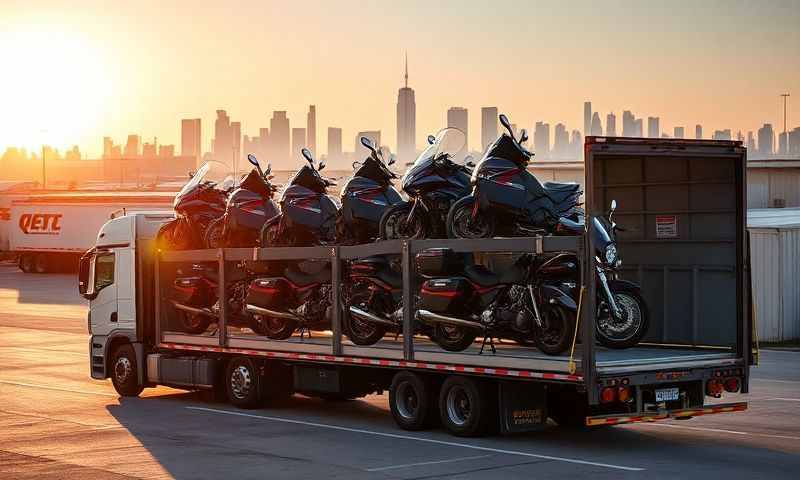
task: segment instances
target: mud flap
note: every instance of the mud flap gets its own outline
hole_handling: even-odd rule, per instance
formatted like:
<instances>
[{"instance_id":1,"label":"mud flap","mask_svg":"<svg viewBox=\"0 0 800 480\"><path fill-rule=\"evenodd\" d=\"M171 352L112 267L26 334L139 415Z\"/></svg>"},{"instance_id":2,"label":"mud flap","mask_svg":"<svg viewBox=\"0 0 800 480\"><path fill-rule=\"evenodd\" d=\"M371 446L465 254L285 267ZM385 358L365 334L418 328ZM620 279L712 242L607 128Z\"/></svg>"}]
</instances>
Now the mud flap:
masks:
<instances>
[{"instance_id":1,"label":"mud flap","mask_svg":"<svg viewBox=\"0 0 800 480\"><path fill-rule=\"evenodd\" d=\"M547 397L544 385L530 383L501 381L499 385L499 409L501 433L506 434L544 430L548 417L547 406Z\"/></svg>"}]
</instances>

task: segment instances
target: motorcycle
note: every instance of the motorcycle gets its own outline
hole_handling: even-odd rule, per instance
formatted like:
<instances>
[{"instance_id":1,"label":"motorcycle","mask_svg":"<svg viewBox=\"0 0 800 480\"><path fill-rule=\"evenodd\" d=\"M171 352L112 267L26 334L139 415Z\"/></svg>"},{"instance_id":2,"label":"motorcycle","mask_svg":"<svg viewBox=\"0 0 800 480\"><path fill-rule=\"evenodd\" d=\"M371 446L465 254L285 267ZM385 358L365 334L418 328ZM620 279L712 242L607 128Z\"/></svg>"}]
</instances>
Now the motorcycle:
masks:
<instances>
[{"instance_id":1,"label":"motorcycle","mask_svg":"<svg viewBox=\"0 0 800 480\"><path fill-rule=\"evenodd\" d=\"M409 196L409 201L398 203L386 211L380 221L380 229L381 239L405 239L439 237L446 236L446 220L447 214L454 202L470 193L470 167L455 162L455 157L464 149L466 141L464 133L455 128L447 128L440 131L436 137L429 136L429 145L420 155L401 180L401 188Z\"/></svg>"},{"instance_id":2,"label":"motorcycle","mask_svg":"<svg viewBox=\"0 0 800 480\"><path fill-rule=\"evenodd\" d=\"M353 177L345 183L341 193L341 206L340 214L337 220L337 239L339 244L356 244L373 242L379 236L379 227L381 218L387 209L402 202L401 196L392 185L392 180L398 177L387 168L394 163L394 158L389 158L388 165L384 162L383 153L375 147L369 139L361 136L361 144L369 150L371 155L361 162L354 162L353 166L355 170Z\"/></svg>"},{"instance_id":3,"label":"motorcycle","mask_svg":"<svg viewBox=\"0 0 800 480\"><path fill-rule=\"evenodd\" d=\"M500 114L500 122L507 129L488 149L472 173L471 182L473 189L471 195L465 196L453 204L447 215L447 233L449 238L488 238L496 236L544 235L552 233L560 218L576 219L582 213L578 207L581 192L578 183L541 182L526 168L533 154L524 148L523 144L527 139L527 132L523 129L519 141L515 136L507 116Z\"/></svg>"},{"instance_id":4,"label":"motorcycle","mask_svg":"<svg viewBox=\"0 0 800 480\"><path fill-rule=\"evenodd\" d=\"M280 214L279 208L272 198L276 189L270 181L273 177L270 175L271 167L268 163L266 171L262 171L256 156L250 153L247 158L254 167L250 172L241 182L238 188L229 196L224 216L214 221L206 231L206 244L208 248L215 248L223 246L232 247L252 247L258 245L261 229L265 223Z\"/></svg>"},{"instance_id":5,"label":"motorcycle","mask_svg":"<svg viewBox=\"0 0 800 480\"><path fill-rule=\"evenodd\" d=\"M190 179L183 187L176 196L173 205L176 216L174 220L166 223L161 227L157 235L157 245L161 248L168 250L200 249L206 247L205 240L207 236L207 231L214 221L222 217L225 213L227 197L236 184L227 166L219 162L212 161L204 164Z\"/></svg>"},{"instance_id":6,"label":"motorcycle","mask_svg":"<svg viewBox=\"0 0 800 480\"><path fill-rule=\"evenodd\" d=\"M335 199L327 194L327 188L336 184L332 181L324 178L319 173L326 167L323 161L315 168L315 162L309 150L303 147L302 154L307 162L292 178L283 192L280 199L281 213L267 221L261 229L261 246L311 246L335 243L335 226L339 208Z\"/></svg>"},{"instance_id":7,"label":"motorcycle","mask_svg":"<svg viewBox=\"0 0 800 480\"><path fill-rule=\"evenodd\" d=\"M618 349L629 348L639 343L647 331L649 323L649 312L639 285L629 281L622 280L618 272L622 262L616 244L616 231L625 231L613 221L613 215L617 207L617 200L612 200L607 217L593 217L593 242L595 247L597 298L596 336L599 343L609 348ZM574 253L561 253L552 258L546 268L542 268L539 273L544 282L569 292L572 298L577 299L579 294L580 276L580 263ZM559 233L575 234L583 234L585 229L583 223L562 219L558 226Z\"/></svg>"},{"instance_id":8,"label":"motorcycle","mask_svg":"<svg viewBox=\"0 0 800 480\"><path fill-rule=\"evenodd\" d=\"M178 276L174 279L172 294L169 300L176 312L177 320L183 332L191 334L199 334L205 332L210 325L218 321L220 314L218 293L219 283L219 278L216 266L194 264L185 276L183 270L178 270ZM226 290L228 313L226 319L229 326L247 327L255 330L261 326L249 315L245 313L243 300L247 291L249 272L243 269L233 269Z\"/></svg>"},{"instance_id":9,"label":"motorcycle","mask_svg":"<svg viewBox=\"0 0 800 480\"><path fill-rule=\"evenodd\" d=\"M479 334L484 336L481 353L487 342L494 353L493 337L508 338L522 344L534 344L543 352L550 355L560 354L569 347L574 332L577 307L575 301L557 287L544 283L539 273L541 265L533 254L524 254L502 273L494 273L481 264L471 264L462 269L462 275L426 280L422 285L417 320L434 328L433 340L444 349L450 351L460 351L466 349ZM428 256L433 266L442 263L434 251ZM447 255L448 249L439 249Z\"/></svg>"}]
</instances>

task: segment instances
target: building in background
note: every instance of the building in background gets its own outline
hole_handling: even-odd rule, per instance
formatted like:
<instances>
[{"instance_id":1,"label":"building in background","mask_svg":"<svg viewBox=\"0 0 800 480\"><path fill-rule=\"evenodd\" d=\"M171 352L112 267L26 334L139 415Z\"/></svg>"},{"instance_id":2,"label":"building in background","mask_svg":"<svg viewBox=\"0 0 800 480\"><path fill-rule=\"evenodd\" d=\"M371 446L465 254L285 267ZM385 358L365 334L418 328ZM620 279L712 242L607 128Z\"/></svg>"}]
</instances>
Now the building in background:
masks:
<instances>
[{"instance_id":1,"label":"building in background","mask_svg":"<svg viewBox=\"0 0 800 480\"><path fill-rule=\"evenodd\" d=\"M577 130L573 130L571 134L571 138L570 145L571 156L581 161L583 160L583 139L581 133Z\"/></svg>"},{"instance_id":2,"label":"building in background","mask_svg":"<svg viewBox=\"0 0 800 480\"><path fill-rule=\"evenodd\" d=\"M498 138L498 107L482 107L481 112L481 144L479 149L482 153L486 148Z\"/></svg>"},{"instance_id":3,"label":"building in background","mask_svg":"<svg viewBox=\"0 0 800 480\"><path fill-rule=\"evenodd\" d=\"M788 139L788 151L790 155L800 155L800 127L797 127L790 131L789 130Z\"/></svg>"},{"instance_id":4,"label":"building in background","mask_svg":"<svg viewBox=\"0 0 800 480\"><path fill-rule=\"evenodd\" d=\"M643 126L643 118L639 118L634 121L634 136L639 137L643 137L643 131L644 133Z\"/></svg>"},{"instance_id":5,"label":"building in background","mask_svg":"<svg viewBox=\"0 0 800 480\"><path fill-rule=\"evenodd\" d=\"M332 164L339 161L343 158L342 141L342 128L328 127L327 132L327 157Z\"/></svg>"},{"instance_id":6,"label":"building in background","mask_svg":"<svg viewBox=\"0 0 800 480\"><path fill-rule=\"evenodd\" d=\"M712 136L713 141L714 140L719 140L728 141L732 139L732 133L730 129L726 129L724 130L715 130Z\"/></svg>"},{"instance_id":7,"label":"building in background","mask_svg":"<svg viewBox=\"0 0 800 480\"><path fill-rule=\"evenodd\" d=\"M682 139L686 136L685 135L684 127L680 126L676 126L673 130L673 137L675 138Z\"/></svg>"},{"instance_id":8,"label":"building in background","mask_svg":"<svg viewBox=\"0 0 800 480\"><path fill-rule=\"evenodd\" d=\"M534 143L535 153L541 157L539 158L548 158L550 153L550 127L548 123L536 122L534 132Z\"/></svg>"},{"instance_id":9,"label":"building in background","mask_svg":"<svg viewBox=\"0 0 800 480\"><path fill-rule=\"evenodd\" d=\"M695 127L695 139L702 139L703 137L702 125L698 124Z\"/></svg>"},{"instance_id":10,"label":"building in background","mask_svg":"<svg viewBox=\"0 0 800 480\"><path fill-rule=\"evenodd\" d=\"M236 170L241 169L239 164L241 157L241 141L242 137L241 132L241 122L232 122L230 126L231 153L229 155L231 166Z\"/></svg>"},{"instance_id":11,"label":"building in background","mask_svg":"<svg viewBox=\"0 0 800 480\"><path fill-rule=\"evenodd\" d=\"M632 137L636 136L635 132L636 128L636 120L634 116L631 111L626 110L623 111L622 124L622 136L627 137Z\"/></svg>"},{"instance_id":12,"label":"building in background","mask_svg":"<svg viewBox=\"0 0 800 480\"><path fill-rule=\"evenodd\" d=\"M590 101L585 101L584 104L583 118L584 122L583 131L583 135L587 136L591 134L592 120L592 105Z\"/></svg>"},{"instance_id":13,"label":"building in background","mask_svg":"<svg viewBox=\"0 0 800 480\"><path fill-rule=\"evenodd\" d=\"M181 155L185 157L190 157L195 158L195 164L199 168L202 155L201 130L201 119L197 118L198 119L181 119Z\"/></svg>"},{"instance_id":14,"label":"building in background","mask_svg":"<svg viewBox=\"0 0 800 480\"><path fill-rule=\"evenodd\" d=\"M279 169L284 169L291 168L292 163L290 157L290 123L287 117L286 111L274 111L270 123L269 145L270 155L274 160Z\"/></svg>"},{"instance_id":15,"label":"building in background","mask_svg":"<svg viewBox=\"0 0 800 480\"><path fill-rule=\"evenodd\" d=\"M758 152L761 157L767 157L773 155L775 138L773 128L771 124L765 123L758 131L757 135L758 137Z\"/></svg>"},{"instance_id":16,"label":"building in background","mask_svg":"<svg viewBox=\"0 0 800 480\"><path fill-rule=\"evenodd\" d=\"M745 145L749 152L748 152L751 156L757 151L757 147L754 135L752 131L748 131L747 136L746 145Z\"/></svg>"},{"instance_id":17,"label":"building in background","mask_svg":"<svg viewBox=\"0 0 800 480\"><path fill-rule=\"evenodd\" d=\"M465 150L469 152L468 129L468 109L461 107L451 107L447 112L447 126L461 130L465 136Z\"/></svg>"},{"instance_id":18,"label":"building in background","mask_svg":"<svg viewBox=\"0 0 800 480\"><path fill-rule=\"evenodd\" d=\"M660 117L648 117L647 127L648 133L648 138L661 138L660 121Z\"/></svg>"},{"instance_id":19,"label":"building in background","mask_svg":"<svg viewBox=\"0 0 800 480\"><path fill-rule=\"evenodd\" d=\"M316 110L315 105L310 105L307 115L306 140L306 146L315 156L319 154L317 151L316 136Z\"/></svg>"},{"instance_id":20,"label":"building in background","mask_svg":"<svg viewBox=\"0 0 800 480\"><path fill-rule=\"evenodd\" d=\"M554 128L554 141L551 158L562 159L570 157L570 140L568 131L563 123L557 123Z\"/></svg>"},{"instance_id":21,"label":"building in background","mask_svg":"<svg viewBox=\"0 0 800 480\"><path fill-rule=\"evenodd\" d=\"M218 161L225 163L229 163L232 157L233 146L230 119L225 110L216 110L217 116L215 123L212 156Z\"/></svg>"},{"instance_id":22,"label":"building in background","mask_svg":"<svg viewBox=\"0 0 800 480\"><path fill-rule=\"evenodd\" d=\"M592 116L591 125L591 135L596 136L602 136L603 134L601 121L598 112L594 112Z\"/></svg>"},{"instance_id":23,"label":"building in background","mask_svg":"<svg viewBox=\"0 0 800 480\"><path fill-rule=\"evenodd\" d=\"M124 158L136 158L140 156L140 151L141 137L137 135L129 135L124 149Z\"/></svg>"},{"instance_id":24,"label":"building in background","mask_svg":"<svg viewBox=\"0 0 800 480\"><path fill-rule=\"evenodd\" d=\"M291 128L291 143L292 147L291 154L291 162L305 161L302 156L302 149L306 147L307 143L306 138L306 128Z\"/></svg>"},{"instance_id":25,"label":"building in background","mask_svg":"<svg viewBox=\"0 0 800 480\"><path fill-rule=\"evenodd\" d=\"M416 112L415 95L414 90L408 87L408 64L406 55L404 81L404 87L399 89L396 108L397 130L397 150L398 160L402 162L410 162L414 160L416 156ZM357 142L356 152L363 147Z\"/></svg>"},{"instance_id":26,"label":"building in background","mask_svg":"<svg viewBox=\"0 0 800 480\"><path fill-rule=\"evenodd\" d=\"M612 137L617 136L616 129L616 115L612 112L607 115L606 120L606 136Z\"/></svg>"}]
</instances>

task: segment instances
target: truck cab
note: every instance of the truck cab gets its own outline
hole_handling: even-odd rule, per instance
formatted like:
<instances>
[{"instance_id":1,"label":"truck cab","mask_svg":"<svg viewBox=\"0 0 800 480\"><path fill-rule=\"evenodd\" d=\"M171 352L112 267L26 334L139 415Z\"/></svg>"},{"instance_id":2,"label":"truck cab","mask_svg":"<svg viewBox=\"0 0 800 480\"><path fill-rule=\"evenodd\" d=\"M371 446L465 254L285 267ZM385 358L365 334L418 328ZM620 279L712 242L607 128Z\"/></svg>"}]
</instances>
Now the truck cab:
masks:
<instances>
[{"instance_id":1,"label":"truck cab","mask_svg":"<svg viewBox=\"0 0 800 480\"><path fill-rule=\"evenodd\" d=\"M143 344L152 333L152 328L148 328L145 313L152 299L147 293L152 293L152 267L155 256L155 238L162 224L174 218L173 213L157 212L138 212L111 219L102 226L97 235L95 245L81 257L79 268L79 293L89 301L87 320L87 326L90 334L91 378L102 379L111 377L116 387L132 389L139 388L144 384L143 369L134 367L143 364ZM125 372L136 372L136 378L127 378Z\"/></svg>"}]
</instances>

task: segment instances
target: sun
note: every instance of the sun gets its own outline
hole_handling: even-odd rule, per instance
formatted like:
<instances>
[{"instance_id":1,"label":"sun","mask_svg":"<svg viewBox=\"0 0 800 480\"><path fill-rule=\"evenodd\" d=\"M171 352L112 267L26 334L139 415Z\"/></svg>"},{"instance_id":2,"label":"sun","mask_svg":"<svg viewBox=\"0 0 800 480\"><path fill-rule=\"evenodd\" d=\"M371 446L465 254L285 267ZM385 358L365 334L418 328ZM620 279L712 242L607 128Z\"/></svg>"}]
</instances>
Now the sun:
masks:
<instances>
[{"instance_id":1,"label":"sun","mask_svg":"<svg viewBox=\"0 0 800 480\"><path fill-rule=\"evenodd\" d=\"M0 56L3 66L0 73L0 150L12 145L35 148L45 143L61 148L78 143L90 132L99 130L105 115L113 108L112 102L114 89L113 74L109 67L108 57L100 46L95 45L79 33L43 28L0 32Z\"/></svg>"}]
</instances>

